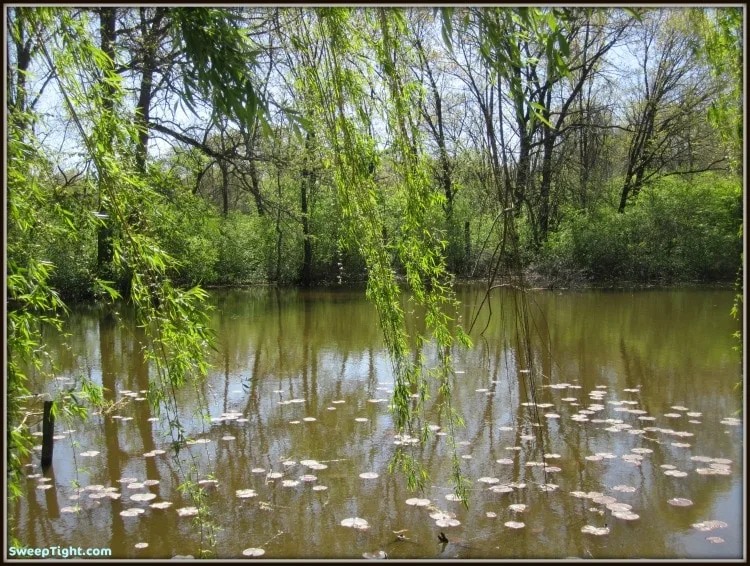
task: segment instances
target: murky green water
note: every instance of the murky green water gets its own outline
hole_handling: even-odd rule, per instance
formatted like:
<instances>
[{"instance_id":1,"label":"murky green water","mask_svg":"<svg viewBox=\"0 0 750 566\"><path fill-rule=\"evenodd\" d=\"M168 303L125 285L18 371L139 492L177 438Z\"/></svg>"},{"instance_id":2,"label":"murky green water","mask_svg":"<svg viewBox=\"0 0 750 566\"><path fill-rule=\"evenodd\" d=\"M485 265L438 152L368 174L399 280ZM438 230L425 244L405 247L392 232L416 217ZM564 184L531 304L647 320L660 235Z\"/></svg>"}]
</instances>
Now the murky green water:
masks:
<instances>
[{"instance_id":1,"label":"murky green water","mask_svg":"<svg viewBox=\"0 0 750 566\"><path fill-rule=\"evenodd\" d=\"M359 290L285 291L264 289L215 291L213 324L219 340L205 392L213 422L202 424L191 416L197 413L196 395L186 390L178 395L190 432L211 442L190 447L202 470L212 470L219 485L210 491L209 506L220 529L214 556L242 557L243 548L263 548L263 558L356 558L383 550L392 558L566 558L741 558L743 551L743 424L732 423L742 402L734 388L741 372L739 353L732 351L737 323L728 317L733 293L722 290L656 290L632 292L533 292L530 303L536 340L532 350L537 406L533 407L527 382L528 353L516 342L512 294L494 297L491 319L481 318L472 333L476 348L456 358L455 405L467 422L457 433L463 473L472 481L468 509L448 499L451 452L446 436L436 435L416 452L431 473L425 493L409 493L401 473L388 474L388 464L396 446L387 402L370 401L390 398L392 379L374 309ZM56 443L50 490L37 489L37 479L28 479L27 496L14 515L18 539L28 546L108 547L119 558L199 555L200 536L190 517L179 517L176 509L192 504L178 490L178 461L172 456L163 423L150 421L148 402L131 399L110 418L95 417ZM55 349L62 378L85 374L111 390L107 398L119 400L148 387L148 369L138 354L139 329L96 308L73 309L68 348ZM92 499L86 490L74 501L73 480L119 489L121 499ZM463 321L469 321L480 296L477 287L460 290ZM604 504L571 492L599 492L631 507L616 514ZM436 509L455 516L461 525L440 528L430 516ZM345 528L340 522L356 516L369 522L368 530ZM157 485L129 488L120 478L160 480ZM722 521L714 531L702 531L692 525L707 521ZM317 478L288 488L282 482L313 474ZM411 497L429 498L429 508L405 504ZM584 526L610 529L604 536L582 533ZM240 500L234 492L253 488L257 496ZM150 492L157 498L137 503L130 496ZM132 518L119 513L133 506L146 511ZM174 501L169 509L152 509L150 502ZM302 460L318 460L326 469L311 470ZM672 498L690 499L692 506L673 506ZM184 450L179 455L185 470L191 466ZM30 474L40 472L36 451ZM524 524L518 530L505 525L510 520ZM360 478L363 472L376 472L377 479ZM58 422L58 435L72 426ZM156 448L167 453L143 457ZM512 484L498 493L489 488ZM64 512L78 503L79 513ZM508 506L526 504L522 512ZM450 542L437 540L442 531Z\"/></svg>"}]
</instances>

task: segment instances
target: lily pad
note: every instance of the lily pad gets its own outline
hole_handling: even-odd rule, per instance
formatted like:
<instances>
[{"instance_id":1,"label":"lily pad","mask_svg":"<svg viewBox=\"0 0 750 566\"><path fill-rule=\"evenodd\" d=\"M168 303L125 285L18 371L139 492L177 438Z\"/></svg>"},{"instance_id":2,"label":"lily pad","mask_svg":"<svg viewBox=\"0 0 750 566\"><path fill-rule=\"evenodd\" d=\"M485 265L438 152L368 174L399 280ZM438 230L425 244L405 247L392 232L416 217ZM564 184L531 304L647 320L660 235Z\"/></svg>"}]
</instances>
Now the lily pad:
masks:
<instances>
[{"instance_id":1,"label":"lily pad","mask_svg":"<svg viewBox=\"0 0 750 566\"><path fill-rule=\"evenodd\" d=\"M149 501L154 499L158 496L153 493L138 493L130 496L130 500L138 502L142 502Z\"/></svg>"},{"instance_id":2,"label":"lily pad","mask_svg":"<svg viewBox=\"0 0 750 566\"><path fill-rule=\"evenodd\" d=\"M368 522L365 519L357 517L343 519L340 524L345 527L352 528L358 530L367 530L370 526Z\"/></svg>"},{"instance_id":3,"label":"lily pad","mask_svg":"<svg viewBox=\"0 0 750 566\"><path fill-rule=\"evenodd\" d=\"M198 515L199 511L198 508L194 507L190 506L192 507L186 507L178 509L177 508L177 512L178 516L183 517L188 517Z\"/></svg>"},{"instance_id":4,"label":"lily pad","mask_svg":"<svg viewBox=\"0 0 750 566\"><path fill-rule=\"evenodd\" d=\"M581 530L582 533L587 534L591 534L597 536L601 536L606 535L610 533L609 527L597 527L590 525L585 525Z\"/></svg>"}]
</instances>

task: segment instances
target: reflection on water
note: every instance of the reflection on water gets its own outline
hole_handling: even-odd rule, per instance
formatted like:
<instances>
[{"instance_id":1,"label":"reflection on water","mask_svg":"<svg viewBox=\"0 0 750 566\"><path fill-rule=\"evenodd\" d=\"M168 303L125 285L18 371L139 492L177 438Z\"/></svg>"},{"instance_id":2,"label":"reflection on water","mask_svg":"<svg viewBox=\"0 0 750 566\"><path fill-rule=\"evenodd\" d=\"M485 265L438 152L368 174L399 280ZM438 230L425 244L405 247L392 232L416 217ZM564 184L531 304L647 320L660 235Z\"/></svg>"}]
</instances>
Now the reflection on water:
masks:
<instances>
[{"instance_id":1,"label":"reflection on water","mask_svg":"<svg viewBox=\"0 0 750 566\"><path fill-rule=\"evenodd\" d=\"M463 474L471 480L468 509L450 499L451 449L436 417L432 422L437 434L414 452L431 474L424 493L410 493L401 474L387 472L395 441L388 406L393 381L374 309L359 290L253 290L215 291L213 325L218 337L213 369L203 391L209 403L211 423L199 422L196 394L188 388L177 395L191 434L210 441L189 448L218 484L207 484L211 512L219 528L216 556L241 557L244 549L262 549L264 558L302 558L386 556L393 558L740 557L742 553L743 426L733 419L742 402L734 388L740 374L739 353L732 351L735 324L728 315L733 293L721 290L533 292L530 296L534 345L530 353L519 346L513 310L516 298L509 292L492 300L492 318L477 321L472 351L457 354L456 407L467 423L457 434ZM111 418L94 417L89 423L60 424L49 488L37 488L37 479L29 479L27 496L14 515L18 539L28 546L110 547L115 557L168 557L199 553L200 532L176 510L191 505L179 490L178 466L189 467L186 450L173 457L164 423L154 422L142 392L148 389L149 369L139 354L142 334L124 310L119 319L102 308L78 307L70 315L68 346L53 347L62 378L84 374L107 387L107 400L130 400ZM478 288L460 288L461 319L468 322L481 297ZM536 406L530 396L527 366L535 368ZM133 507L145 511L132 517L120 513ZM165 500L174 504L163 509L148 506ZM28 474L39 473L38 456ZM75 491L74 481L90 490ZM687 498L692 504L668 502Z\"/></svg>"}]
</instances>

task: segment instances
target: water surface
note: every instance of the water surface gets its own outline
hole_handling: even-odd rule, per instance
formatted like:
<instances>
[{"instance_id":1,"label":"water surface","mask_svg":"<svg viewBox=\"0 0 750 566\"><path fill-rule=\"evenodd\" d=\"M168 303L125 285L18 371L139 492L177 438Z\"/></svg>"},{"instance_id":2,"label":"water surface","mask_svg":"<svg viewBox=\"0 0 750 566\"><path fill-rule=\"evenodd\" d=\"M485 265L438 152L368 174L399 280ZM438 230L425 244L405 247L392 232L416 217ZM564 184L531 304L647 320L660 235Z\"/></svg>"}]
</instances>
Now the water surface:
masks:
<instances>
[{"instance_id":1,"label":"water surface","mask_svg":"<svg viewBox=\"0 0 750 566\"><path fill-rule=\"evenodd\" d=\"M472 331L475 348L456 355L455 407L467 421L456 433L463 474L471 481L467 508L449 498L452 449L447 436L435 435L413 452L431 473L424 492L409 492L403 474L387 470L396 446L388 402L394 383L375 312L360 290L296 290L254 289L214 291L212 325L218 335L211 373L203 389L212 422L199 420L198 396L189 387L178 393L183 420L192 436L209 440L174 457L164 421L154 422L147 402L132 399L149 388L149 368L139 355L142 334L124 308L117 317L103 308L75 307L70 316L67 347L59 337L50 336L62 379L85 375L108 388L107 399L124 402L112 416L95 416L87 424L59 422L57 432L76 429L56 443L50 490L37 490L37 479L28 479L26 497L15 511L16 537L28 546L109 547L117 558L200 555L200 533L190 517L179 517L176 509L192 504L178 489L181 473L195 463L202 475L212 473L219 484L209 492L209 507L219 528L214 556L240 559L245 548L263 548L263 558L357 558L383 550L391 558L738 558L743 554L743 424L733 424L742 403L735 387L742 370L732 334L739 325L729 317L733 293L725 290L539 291L529 293L531 350L524 348L515 314L520 296L508 290L494 296ZM121 499L91 499L85 491L74 501L73 481L118 488ZM637 518L620 518L604 505L571 492L598 492L628 505ZM460 320L468 326L482 293L475 287L460 288ZM440 510L461 523L440 528L429 515ZM160 480L157 485L129 489L123 478ZM341 527L343 519L365 518L368 530ZM714 520L727 525L704 532L693 525ZM430 424L446 427L431 409L438 399L427 401ZM158 495L152 501L132 502L130 495L149 492ZM122 517L119 512L136 506L146 511L137 517ZM610 529L602 536L581 532L585 526ZM405 504L413 497L430 499L428 507ZM303 460L323 462L328 468L312 471ZM175 503L163 511L148 507L159 500ZM255 497L237 498L236 490L254 489ZM690 499L692 506L670 505L673 498ZM36 451L28 474L40 473ZM712 466L725 475L698 473ZM505 525L509 520L525 524L518 530ZM60 511L78 503L78 514ZM154 448L166 453L144 458ZM506 492L489 488L511 484ZM48 390L68 385L61 379Z\"/></svg>"}]
</instances>

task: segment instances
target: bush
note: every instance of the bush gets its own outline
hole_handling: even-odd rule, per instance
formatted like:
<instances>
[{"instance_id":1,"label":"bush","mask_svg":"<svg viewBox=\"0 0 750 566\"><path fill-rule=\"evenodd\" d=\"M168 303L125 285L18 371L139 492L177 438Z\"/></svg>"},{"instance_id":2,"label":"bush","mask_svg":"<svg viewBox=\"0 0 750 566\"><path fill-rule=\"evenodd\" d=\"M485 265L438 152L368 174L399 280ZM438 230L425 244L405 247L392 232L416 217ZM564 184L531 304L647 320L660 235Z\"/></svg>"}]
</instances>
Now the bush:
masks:
<instances>
[{"instance_id":1,"label":"bush","mask_svg":"<svg viewBox=\"0 0 750 566\"><path fill-rule=\"evenodd\" d=\"M742 198L740 181L703 173L690 180L673 177L664 178L643 189L637 201L621 215L612 208L601 207L592 211L568 214L556 232L551 235L536 260L536 268L547 276L556 277L562 272L582 270L589 278L600 281L615 280L640 281L730 280L739 266L742 243L737 234L742 221Z\"/></svg>"}]
</instances>

